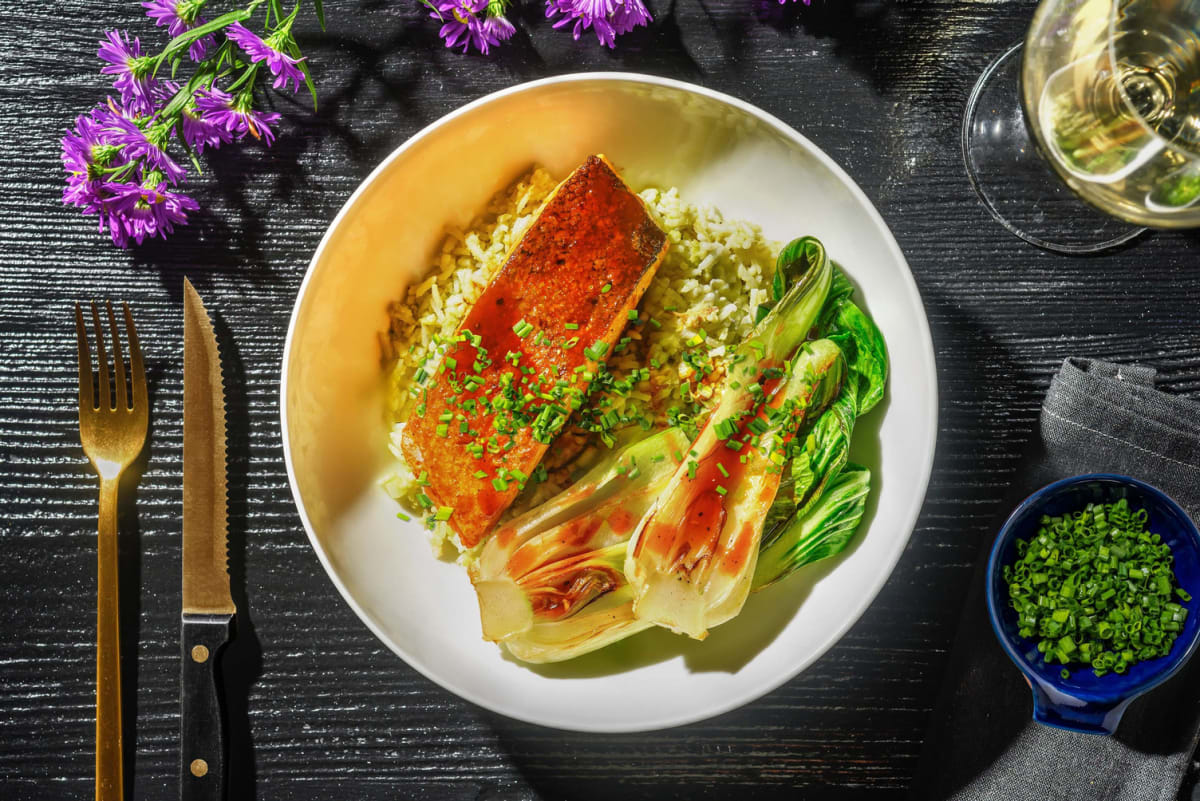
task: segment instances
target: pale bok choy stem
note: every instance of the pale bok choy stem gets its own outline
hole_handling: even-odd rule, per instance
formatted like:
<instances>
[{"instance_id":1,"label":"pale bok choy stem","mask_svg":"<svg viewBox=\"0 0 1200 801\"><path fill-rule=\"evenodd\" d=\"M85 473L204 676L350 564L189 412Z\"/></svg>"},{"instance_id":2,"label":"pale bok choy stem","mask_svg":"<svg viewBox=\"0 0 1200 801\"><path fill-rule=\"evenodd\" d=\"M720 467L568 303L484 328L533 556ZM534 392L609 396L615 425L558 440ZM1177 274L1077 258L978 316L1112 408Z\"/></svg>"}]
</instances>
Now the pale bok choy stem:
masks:
<instances>
[{"instance_id":1,"label":"pale bok choy stem","mask_svg":"<svg viewBox=\"0 0 1200 801\"><path fill-rule=\"evenodd\" d=\"M710 628L737 616L749 591L766 514L779 486L788 443L807 415L819 413L836 395L846 370L840 349L828 339L802 344L782 377L763 380L757 394L746 388L729 388L689 451L689 459L676 471L658 503L641 523L629 544L624 571L634 591L634 613L638 618L702 640Z\"/></svg>"}]
</instances>

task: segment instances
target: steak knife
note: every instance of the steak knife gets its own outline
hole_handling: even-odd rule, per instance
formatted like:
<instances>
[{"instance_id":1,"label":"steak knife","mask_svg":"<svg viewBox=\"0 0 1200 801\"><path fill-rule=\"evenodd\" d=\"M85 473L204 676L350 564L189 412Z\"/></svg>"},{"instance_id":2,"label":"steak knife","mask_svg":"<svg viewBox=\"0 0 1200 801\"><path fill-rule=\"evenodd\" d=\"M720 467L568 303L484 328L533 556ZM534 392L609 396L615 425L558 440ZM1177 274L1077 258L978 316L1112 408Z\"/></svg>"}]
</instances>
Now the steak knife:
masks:
<instances>
[{"instance_id":1,"label":"steak knife","mask_svg":"<svg viewBox=\"0 0 1200 801\"><path fill-rule=\"evenodd\" d=\"M236 608L231 598L227 566L226 437L222 373L214 330L206 309L190 281L184 280L183 554L182 562L181 677L181 801L221 801L225 788L226 743L224 714L217 662L221 650L231 639Z\"/></svg>"}]
</instances>

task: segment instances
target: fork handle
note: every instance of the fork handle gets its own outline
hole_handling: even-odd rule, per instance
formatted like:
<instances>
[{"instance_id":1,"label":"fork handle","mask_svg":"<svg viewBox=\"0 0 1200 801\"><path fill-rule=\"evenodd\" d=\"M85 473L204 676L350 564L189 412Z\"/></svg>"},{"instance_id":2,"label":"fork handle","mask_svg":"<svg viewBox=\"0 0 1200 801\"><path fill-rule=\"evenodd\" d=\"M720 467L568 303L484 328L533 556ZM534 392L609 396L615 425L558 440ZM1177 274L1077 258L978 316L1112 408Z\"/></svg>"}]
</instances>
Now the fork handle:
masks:
<instances>
[{"instance_id":1,"label":"fork handle","mask_svg":"<svg viewBox=\"0 0 1200 801\"><path fill-rule=\"evenodd\" d=\"M96 735L95 801L123 801L123 755L121 709L120 643L118 576L118 478L101 478L99 501L97 554L98 558L96 683Z\"/></svg>"}]
</instances>

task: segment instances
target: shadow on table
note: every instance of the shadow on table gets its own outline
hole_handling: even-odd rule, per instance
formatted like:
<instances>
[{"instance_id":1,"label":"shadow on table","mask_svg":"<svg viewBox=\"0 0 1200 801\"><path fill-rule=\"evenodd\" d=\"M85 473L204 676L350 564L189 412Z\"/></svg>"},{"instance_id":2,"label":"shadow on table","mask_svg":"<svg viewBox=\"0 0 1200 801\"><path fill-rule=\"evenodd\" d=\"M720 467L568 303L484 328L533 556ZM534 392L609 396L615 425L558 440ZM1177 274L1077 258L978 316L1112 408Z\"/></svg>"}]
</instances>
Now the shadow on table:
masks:
<instances>
[{"instance_id":1,"label":"shadow on table","mask_svg":"<svg viewBox=\"0 0 1200 801\"><path fill-rule=\"evenodd\" d=\"M150 400L148 428L145 446L134 463L122 474L119 492L118 527L119 643L121 679L121 716L123 747L124 785L126 800L132 800L136 788L134 780L138 745L139 656L142 610L141 596L142 584L142 532L137 510L139 484L147 468L155 443L155 423L154 402L161 379L161 369L152 362L146 365L147 396Z\"/></svg>"},{"instance_id":2,"label":"shadow on table","mask_svg":"<svg viewBox=\"0 0 1200 801\"><path fill-rule=\"evenodd\" d=\"M890 801L903 797L901 788L822 786L814 776L807 782L788 775L787 761L814 757L810 754L787 755L765 742L746 744L747 731L779 723L754 710L741 710L705 724L648 733L624 735L593 735L548 730L492 715L489 719L498 741L536 798L578 801L662 801L669 798L691 801L725 801L741 798L769 801L803 801L866 799ZM778 770L769 775L760 769L764 761L775 759L760 751L777 751Z\"/></svg>"},{"instance_id":3,"label":"shadow on table","mask_svg":"<svg viewBox=\"0 0 1200 801\"><path fill-rule=\"evenodd\" d=\"M845 62L855 71L867 77L879 93L887 92L897 83L914 74L928 71L925 60L915 57L929 50L928 37L938 35L942 24L928 25L921 21L930 14L903 0L813 0L807 5L801 0L782 3L777 0L753 0L754 19L786 34L833 40L834 56Z\"/></svg>"},{"instance_id":4,"label":"shadow on table","mask_svg":"<svg viewBox=\"0 0 1200 801\"><path fill-rule=\"evenodd\" d=\"M210 309L217 338L221 344L226 410L228 534L227 544L231 594L237 609L236 623L232 640L222 653L220 663L228 728L227 797L231 801L251 801L257 797L257 772L249 714L249 698L252 688L262 674L262 648L255 629L247 586L246 545L252 533L249 529L250 510L247 495L250 464L250 429L245 369L233 335L220 314Z\"/></svg>"}]
</instances>

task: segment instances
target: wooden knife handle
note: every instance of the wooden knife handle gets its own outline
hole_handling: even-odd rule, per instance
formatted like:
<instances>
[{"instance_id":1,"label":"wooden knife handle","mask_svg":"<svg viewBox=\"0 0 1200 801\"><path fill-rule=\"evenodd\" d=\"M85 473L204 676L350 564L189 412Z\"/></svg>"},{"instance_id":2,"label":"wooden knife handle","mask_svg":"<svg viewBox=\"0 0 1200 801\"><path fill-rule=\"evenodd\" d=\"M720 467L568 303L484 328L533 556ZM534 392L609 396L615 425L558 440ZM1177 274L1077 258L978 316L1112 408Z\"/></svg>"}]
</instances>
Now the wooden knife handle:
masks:
<instances>
[{"instance_id":1,"label":"wooden knife handle","mask_svg":"<svg viewBox=\"0 0 1200 801\"><path fill-rule=\"evenodd\" d=\"M181 676L181 801L220 801L224 797L226 781L226 726L217 660L220 651L231 638L233 616L183 613L181 629L182 659Z\"/></svg>"}]
</instances>

